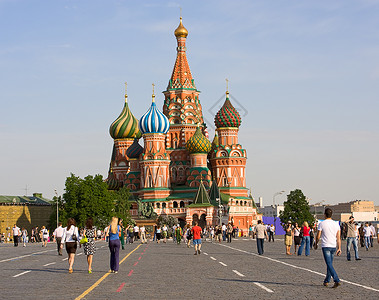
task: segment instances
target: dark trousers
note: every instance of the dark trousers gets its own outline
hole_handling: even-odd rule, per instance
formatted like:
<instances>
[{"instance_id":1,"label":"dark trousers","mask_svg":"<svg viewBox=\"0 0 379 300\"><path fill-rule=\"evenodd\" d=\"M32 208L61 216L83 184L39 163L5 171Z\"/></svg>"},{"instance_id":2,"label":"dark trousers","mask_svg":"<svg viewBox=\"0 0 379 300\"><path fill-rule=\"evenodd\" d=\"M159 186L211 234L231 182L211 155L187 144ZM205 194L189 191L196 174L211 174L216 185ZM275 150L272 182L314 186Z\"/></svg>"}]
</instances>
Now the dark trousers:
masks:
<instances>
[{"instance_id":1,"label":"dark trousers","mask_svg":"<svg viewBox=\"0 0 379 300\"><path fill-rule=\"evenodd\" d=\"M113 271L118 271L119 269L119 258L120 244L120 240L118 239L116 240L110 240L109 242L110 254L111 252L110 259L110 269Z\"/></svg>"},{"instance_id":2,"label":"dark trousers","mask_svg":"<svg viewBox=\"0 0 379 300\"><path fill-rule=\"evenodd\" d=\"M18 236L15 236L13 237L14 241L14 246L17 247L18 246L19 238Z\"/></svg>"},{"instance_id":3,"label":"dark trousers","mask_svg":"<svg viewBox=\"0 0 379 300\"><path fill-rule=\"evenodd\" d=\"M231 243L232 239L232 233L227 233L227 242L230 243Z\"/></svg>"},{"instance_id":4,"label":"dark trousers","mask_svg":"<svg viewBox=\"0 0 379 300\"><path fill-rule=\"evenodd\" d=\"M269 242L271 242L271 238L274 243L274 233L270 231L269 234Z\"/></svg>"},{"instance_id":5,"label":"dark trousers","mask_svg":"<svg viewBox=\"0 0 379 300\"><path fill-rule=\"evenodd\" d=\"M264 239L262 238L257 238L257 244L258 254L261 255L264 253Z\"/></svg>"},{"instance_id":6,"label":"dark trousers","mask_svg":"<svg viewBox=\"0 0 379 300\"><path fill-rule=\"evenodd\" d=\"M63 238L59 237L56 237L57 249L59 255L62 255L61 243L61 239Z\"/></svg>"}]
</instances>

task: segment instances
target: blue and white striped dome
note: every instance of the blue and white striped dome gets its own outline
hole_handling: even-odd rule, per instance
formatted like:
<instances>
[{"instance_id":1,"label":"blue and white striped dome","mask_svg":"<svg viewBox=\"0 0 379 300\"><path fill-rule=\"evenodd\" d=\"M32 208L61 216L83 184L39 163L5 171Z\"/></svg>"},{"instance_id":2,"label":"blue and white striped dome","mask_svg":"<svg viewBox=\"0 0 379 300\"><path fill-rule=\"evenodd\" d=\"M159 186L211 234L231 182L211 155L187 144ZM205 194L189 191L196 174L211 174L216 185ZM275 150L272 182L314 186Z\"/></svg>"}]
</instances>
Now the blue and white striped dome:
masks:
<instances>
[{"instance_id":1,"label":"blue and white striped dome","mask_svg":"<svg viewBox=\"0 0 379 300\"><path fill-rule=\"evenodd\" d=\"M151 133L160 133L165 134L168 132L169 128L169 121L167 117L160 111L157 109L154 98L153 99L152 104L148 111L140 118L139 123L139 128L142 133L142 134Z\"/></svg>"}]
</instances>

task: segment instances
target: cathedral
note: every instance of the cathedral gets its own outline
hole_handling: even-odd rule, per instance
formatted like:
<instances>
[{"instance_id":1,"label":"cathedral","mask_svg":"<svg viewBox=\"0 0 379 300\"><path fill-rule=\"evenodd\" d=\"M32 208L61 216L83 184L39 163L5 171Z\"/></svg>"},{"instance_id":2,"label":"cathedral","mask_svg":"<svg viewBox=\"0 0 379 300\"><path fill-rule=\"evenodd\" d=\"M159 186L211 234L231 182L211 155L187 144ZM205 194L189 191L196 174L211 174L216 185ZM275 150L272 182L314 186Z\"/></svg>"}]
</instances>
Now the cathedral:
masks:
<instances>
[{"instance_id":1,"label":"cathedral","mask_svg":"<svg viewBox=\"0 0 379 300\"><path fill-rule=\"evenodd\" d=\"M246 187L246 167L247 153L238 140L238 133L241 122L240 115L231 102L227 90L224 103L214 118L216 130L213 142L208 139L208 134L204 120L198 91L191 73L186 54L186 41L188 32L181 22L174 33L177 41L177 54L175 64L167 88L163 93L164 97L163 109L161 111L155 102L154 87L150 106L139 120L130 111L126 92L124 107L118 118L111 124L109 132L114 141L113 149L107 181L109 189L116 190L123 186L129 187L132 197L131 216L137 220L141 217L140 205L147 206L158 215L172 216L178 219L181 225L192 224L195 220L203 227L230 221L237 227L246 230L261 217L257 212L254 202ZM142 137L144 146L139 143Z\"/></svg>"}]
</instances>

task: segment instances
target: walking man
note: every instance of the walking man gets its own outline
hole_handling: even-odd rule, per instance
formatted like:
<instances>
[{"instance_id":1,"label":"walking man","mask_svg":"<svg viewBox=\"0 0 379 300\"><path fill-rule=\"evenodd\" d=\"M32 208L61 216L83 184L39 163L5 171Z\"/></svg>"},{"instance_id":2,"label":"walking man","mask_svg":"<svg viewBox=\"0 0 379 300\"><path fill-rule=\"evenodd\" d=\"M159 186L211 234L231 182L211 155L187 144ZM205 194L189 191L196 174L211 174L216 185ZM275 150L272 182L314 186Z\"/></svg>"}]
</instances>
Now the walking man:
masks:
<instances>
[{"instance_id":1,"label":"walking man","mask_svg":"<svg viewBox=\"0 0 379 300\"><path fill-rule=\"evenodd\" d=\"M195 248L195 252L194 255L200 254L201 252L201 246L202 242L201 235L202 230L200 226L198 226L198 222L196 220L195 225L196 226L193 226L191 230L193 237L193 243Z\"/></svg>"},{"instance_id":2,"label":"walking man","mask_svg":"<svg viewBox=\"0 0 379 300\"><path fill-rule=\"evenodd\" d=\"M319 223L315 246L314 248L317 249L318 242L321 238L321 245L324 259L327 266L327 273L323 283L324 286L327 287L330 280L333 276L334 283L333 288L336 288L341 285L340 280L333 266L333 260L335 253L338 257L341 253L341 236L340 227L337 222L332 220L332 211L330 208L326 208L324 214L325 220Z\"/></svg>"},{"instance_id":3,"label":"walking man","mask_svg":"<svg viewBox=\"0 0 379 300\"><path fill-rule=\"evenodd\" d=\"M62 226L62 222L59 222L58 225L58 227L54 230L53 235L55 238L57 244L58 254L58 255L62 256L62 250L61 245L63 233L64 230Z\"/></svg>"},{"instance_id":4,"label":"walking man","mask_svg":"<svg viewBox=\"0 0 379 300\"><path fill-rule=\"evenodd\" d=\"M14 223L14 227L12 229L13 234L14 246L16 247L18 246L19 238L19 237L21 234L20 228L15 224Z\"/></svg>"},{"instance_id":5,"label":"walking man","mask_svg":"<svg viewBox=\"0 0 379 300\"><path fill-rule=\"evenodd\" d=\"M347 222L347 260L350 261L351 261L351 256L350 252L351 246L352 244L354 249L355 255L355 260L361 260L358 255L358 240L356 234L356 225L354 221L354 217L350 215L349 222Z\"/></svg>"},{"instance_id":6,"label":"walking man","mask_svg":"<svg viewBox=\"0 0 379 300\"><path fill-rule=\"evenodd\" d=\"M264 237L265 239L265 236L268 241L268 236L267 234L266 227L263 225L261 220L258 220L258 224L255 228L257 240L257 244L258 254L261 255L264 253Z\"/></svg>"},{"instance_id":7,"label":"walking man","mask_svg":"<svg viewBox=\"0 0 379 300\"><path fill-rule=\"evenodd\" d=\"M373 242L375 235L376 237L376 232L375 228L372 224L370 221L369 226L371 229L371 231L370 242L372 248L374 243Z\"/></svg>"},{"instance_id":8,"label":"walking man","mask_svg":"<svg viewBox=\"0 0 379 300\"><path fill-rule=\"evenodd\" d=\"M233 227L230 221L229 222L227 228L227 242L230 243L231 243L232 239Z\"/></svg>"},{"instance_id":9,"label":"walking man","mask_svg":"<svg viewBox=\"0 0 379 300\"><path fill-rule=\"evenodd\" d=\"M140 228L140 232L141 242L142 244L147 243L146 234L146 230L144 225L143 224Z\"/></svg>"},{"instance_id":10,"label":"walking man","mask_svg":"<svg viewBox=\"0 0 379 300\"><path fill-rule=\"evenodd\" d=\"M371 241L370 240L372 234L371 229L367 221L365 224L365 227L363 228L364 238L366 249L368 252L370 245Z\"/></svg>"},{"instance_id":11,"label":"walking man","mask_svg":"<svg viewBox=\"0 0 379 300\"><path fill-rule=\"evenodd\" d=\"M270 232L269 241L270 242L272 238L273 243L274 242L275 228L274 224L271 224L269 234Z\"/></svg>"}]
</instances>

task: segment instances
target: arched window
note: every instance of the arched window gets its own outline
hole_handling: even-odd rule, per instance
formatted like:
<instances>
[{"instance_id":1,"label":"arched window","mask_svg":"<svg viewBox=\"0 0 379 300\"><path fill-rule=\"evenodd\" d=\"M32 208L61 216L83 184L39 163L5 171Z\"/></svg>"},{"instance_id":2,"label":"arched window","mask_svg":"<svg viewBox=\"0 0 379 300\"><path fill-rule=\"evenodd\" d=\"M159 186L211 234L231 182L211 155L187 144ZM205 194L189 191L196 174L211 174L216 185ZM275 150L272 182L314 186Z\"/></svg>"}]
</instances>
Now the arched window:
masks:
<instances>
[{"instance_id":1,"label":"arched window","mask_svg":"<svg viewBox=\"0 0 379 300\"><path fill-rule=\"evenodd\" d=\"M166 207L166 203L162 203L162 209L165 209Z\"/></svg>"},{"instance_id":2,"label":"arched window","mask_svg":"<svg viewBox=\"0 0 379 300\"><path fill-rule=\"evenodd\" d=\"M238 203L238 199L236 202L236 205L238 205L239 201Z\"/></svg>"},{"instance_id":3,"label":"arched window","mask_svg":"<svg viewBox=\"0 0 379 300\"><path fill-rule=\"evenodd\" d=\"M173 203L173 208L178 208L178 204L175 200Z\"/></svg>"},{"instance_id":4,"label":"arched window","mask_svg":"<svg viewBox=\"0 0 379 300\"><path fill-rule=\"evenodd\" d=\"M185 205L184 201L180 201L180 208L184 208L185 206Z\"/></svg>"},{"instance_id":5,"label":"arched window","mask_svg":"<svg viewBox=\"0 0 379 300\"><path fill-rule=\"evenodd\" d=\"M156 203L156 208L160 209L158 208L160 208L160 203Z\"/></svg>"},{"instance_id":6,"label":"arched window","mask_svg":"<svg viewBox=\"0 0 379 300\"><path fill-rule=\"evenodd\" d=\"M247 201L244 201L244 206L247 206Z\"/></svg>"}]
</instances>

